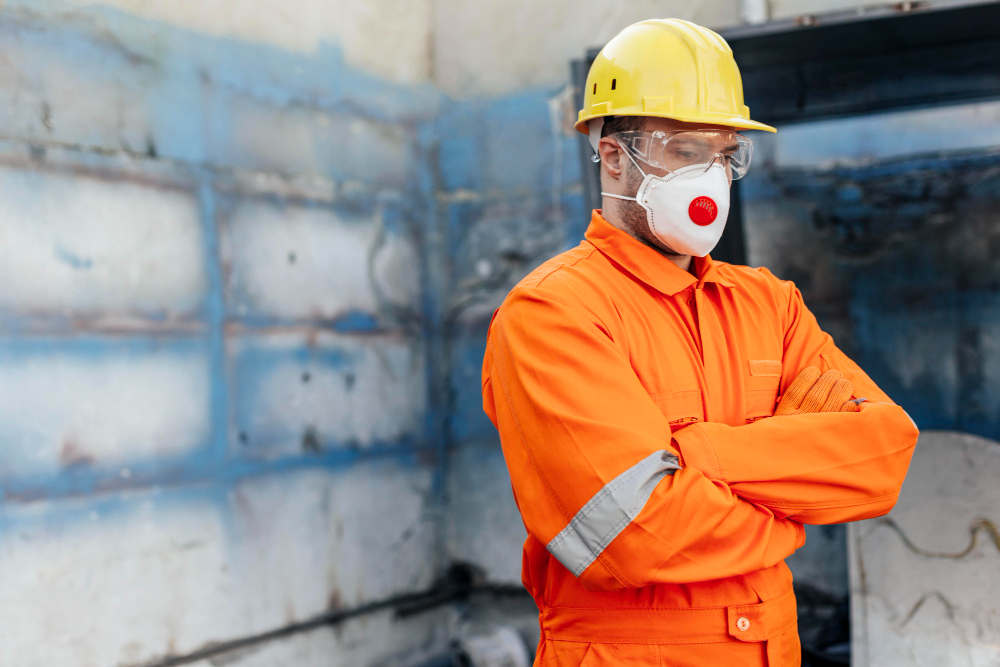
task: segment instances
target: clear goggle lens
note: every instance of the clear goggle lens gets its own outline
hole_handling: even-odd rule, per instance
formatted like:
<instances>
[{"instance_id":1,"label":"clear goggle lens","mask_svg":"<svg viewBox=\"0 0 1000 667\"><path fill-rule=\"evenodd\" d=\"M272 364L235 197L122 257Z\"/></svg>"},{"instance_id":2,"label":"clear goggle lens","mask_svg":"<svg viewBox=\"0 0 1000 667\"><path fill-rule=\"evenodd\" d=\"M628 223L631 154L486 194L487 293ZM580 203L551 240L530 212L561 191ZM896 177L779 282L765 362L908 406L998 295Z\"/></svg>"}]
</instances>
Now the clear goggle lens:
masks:
<instances>
[{"instance_id":1,"label":"clear goggle lens","mask_svg":"<svg viewBox=\"0 0 1000 667\"><path fill-rule=\"evenodd\" d=\"M635 157L653 167L671 172L695 165L704 165L706 171L718 161L726 170L729 177L734 181L742 177L748 172L754 146L750 139L733 131L723 130L691 130L689 131L663 132L633 131L614 133L613 137Z\"/></svg>"}]
</instances>

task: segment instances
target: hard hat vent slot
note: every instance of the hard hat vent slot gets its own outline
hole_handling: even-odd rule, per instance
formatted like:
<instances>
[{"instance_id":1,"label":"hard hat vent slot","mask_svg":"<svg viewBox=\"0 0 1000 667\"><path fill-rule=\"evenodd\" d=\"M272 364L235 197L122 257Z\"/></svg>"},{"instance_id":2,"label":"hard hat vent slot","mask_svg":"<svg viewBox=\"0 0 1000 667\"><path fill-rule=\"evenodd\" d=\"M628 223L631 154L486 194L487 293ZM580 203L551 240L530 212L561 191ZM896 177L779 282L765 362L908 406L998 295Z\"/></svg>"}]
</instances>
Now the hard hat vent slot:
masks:
<instances>
[{"instance_id":1,"label":"hard hat vent slot","mask_svg":"<svg viewBox=\"0 0 1000 667\"><path fill-rule=\"evenodd\" d=\"M612 79L611 86L611 90L615 90L616 88L616 79Z\"/></svg>"}]
</instances>

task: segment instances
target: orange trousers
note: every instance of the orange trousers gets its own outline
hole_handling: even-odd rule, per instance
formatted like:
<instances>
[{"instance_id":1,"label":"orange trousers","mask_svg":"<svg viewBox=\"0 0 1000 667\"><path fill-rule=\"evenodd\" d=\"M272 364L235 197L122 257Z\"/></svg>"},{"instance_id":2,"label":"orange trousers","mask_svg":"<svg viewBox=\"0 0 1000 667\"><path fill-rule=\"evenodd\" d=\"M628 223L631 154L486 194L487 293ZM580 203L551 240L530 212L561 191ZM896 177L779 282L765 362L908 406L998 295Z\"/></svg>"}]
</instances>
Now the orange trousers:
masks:
<instances>
[{"instance_id":1,"label":"orange trousers","mask_svg":"<svg viewBox=\"0 0 1000 667\"><path fill-rule=\"evenodd\" d=\"M623 665L643 667L755 667L799 665L801 652L797 631L797 612L793 591L788 592L766 603L731 607L672 609L588 609L546 608L540 614L541 637L535 662L535 667L589 667Z\"/></svg>"}]
</instances>

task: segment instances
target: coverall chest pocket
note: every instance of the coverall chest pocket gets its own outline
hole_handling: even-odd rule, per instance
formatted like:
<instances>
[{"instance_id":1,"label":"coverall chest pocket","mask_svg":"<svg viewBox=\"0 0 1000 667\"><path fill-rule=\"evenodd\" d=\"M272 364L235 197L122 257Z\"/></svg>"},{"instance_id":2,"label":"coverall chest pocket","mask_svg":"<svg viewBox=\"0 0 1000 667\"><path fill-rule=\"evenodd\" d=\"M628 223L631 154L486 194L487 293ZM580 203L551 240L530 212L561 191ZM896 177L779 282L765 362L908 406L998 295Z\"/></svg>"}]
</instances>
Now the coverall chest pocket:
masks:
<instances>
[{"instance_id":1,"label":"coverall chest pocket","mask_svg":"<svg viewBox=\"0 0 1000 667\"><path fill-rule=\"evenodd\" d=\"M746 379L745 404L745 422L750 423L762 418L773 416L777 401L782 369L781 361L763 360L749 361L749 374Z\"/></svg>"},{"instance_id":2,"label":"coverall chest pocket","mask_svg":"<svg viewBox=\"0 0 1000 667\"><path fill-rule=\"evenodd\" d=\"M668 392L651 395L653 401L668 420L672 432L696 422L704 421L704 406L701 391L697 389Z\"/></svg>"}]
</instances>

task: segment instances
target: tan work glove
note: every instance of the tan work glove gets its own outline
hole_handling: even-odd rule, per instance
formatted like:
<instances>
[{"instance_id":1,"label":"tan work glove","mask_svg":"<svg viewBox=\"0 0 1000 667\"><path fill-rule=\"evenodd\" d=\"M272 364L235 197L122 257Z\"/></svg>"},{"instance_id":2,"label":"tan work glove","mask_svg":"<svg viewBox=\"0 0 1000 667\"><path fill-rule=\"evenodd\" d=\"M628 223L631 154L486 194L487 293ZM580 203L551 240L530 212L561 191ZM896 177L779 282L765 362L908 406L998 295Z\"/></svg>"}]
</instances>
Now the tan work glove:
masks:
<instances>
[{"instance_id":1,"label":"tan work glove","mask_svg":"<svg viewBox=\"0 0 1000 667\"><path fill-rule=\"evenodd\" d=\"M843 377L841 371L831 370L821 374L817 367L808 367L799 374L781 399L773 416L783 416L808 413L829 412L855 412L859 410L859 404L866 399L850 399L854 391L853 383Z\"/></svg>"}]
</instances>

